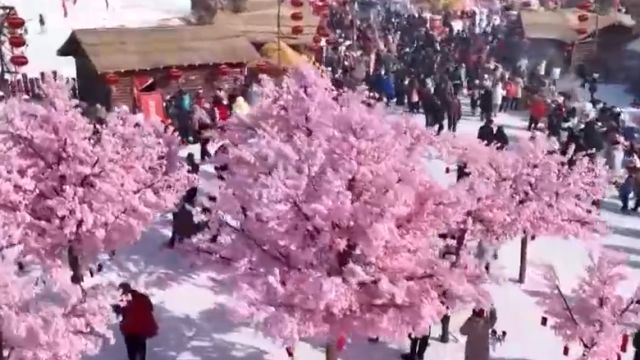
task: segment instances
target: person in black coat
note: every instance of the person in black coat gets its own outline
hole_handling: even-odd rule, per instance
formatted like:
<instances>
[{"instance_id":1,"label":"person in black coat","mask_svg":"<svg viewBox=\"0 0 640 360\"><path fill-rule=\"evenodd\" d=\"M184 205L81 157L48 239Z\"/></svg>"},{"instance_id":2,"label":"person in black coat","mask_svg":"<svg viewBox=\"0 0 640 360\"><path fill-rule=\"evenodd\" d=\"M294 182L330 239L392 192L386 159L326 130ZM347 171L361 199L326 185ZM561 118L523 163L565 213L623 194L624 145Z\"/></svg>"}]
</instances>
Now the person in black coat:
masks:
<instances>
[{"instance_id":1,"label":"person in black coat","mask_svg":"<svg viewBox=\"0 0 640 360\"><path fill-rule=\"evenodd\" d=\"M596 122L592 120L585 123L583 132L584 140L584 144L588 151L597 152L595 153L602 151L604 148L604 142L602 134L598 130L596 126Z\"/></svg>"},{"instance_id":2,"label":"person in black coat","mask_svg":"<svg viewBox=\"0 0 640 360\"><path fill-rule=\"evenodd\" d=\"M424 354L426 350L429 345L429 341L431 329L430 328L427 334L420 337L410 336L410 348L409 352L401 355L401 359L406 360L424 360Z\"/></svg>"},{"instance_id":3,"label":"person in black coat","mask_svg":"<svg viewBox=\"0 0 640 360\"><path fill-rule=\"evenodd\" d=\"M500 150L504 150L509 144L508 136L507 135L503 126L498 126L495 132L493 139L494 141L497 145L497 149Z\"/></svg>"},{"instance_id":4,"label":"person in black coat","mask_svg":"<svg viewBox=\"0 0 640 360\"><path fill-rule=\"evenodd\" d=\"M493 120L489 118L490 119L487 119L483 125L479 128L477 138L487 145L491 145L494 141L494 137L495 135L493 127Z\"/></svg>"},{"instance_id":5,"label":"person in black coat","mask_svg":"<svg viewBox=\"0 0 640 360\"><path fill-rule=\"evenodd\" d=\"M491 89L485 88L480 95L480 109L481 119L486 120L490 118L493 113L493 93Z\"/></svg>"},{"instance_id":6,"label":"person in black coat","mask_svg":"<svg viewBox=\"0 0 640 360\"><path fill-rule=\"evenodd\" d=\"M633 360L640 360L640 331L636 331L633 337L632 343L634 348L635 348L635 352L634 355Z\"/></svg>"}]
</instances>

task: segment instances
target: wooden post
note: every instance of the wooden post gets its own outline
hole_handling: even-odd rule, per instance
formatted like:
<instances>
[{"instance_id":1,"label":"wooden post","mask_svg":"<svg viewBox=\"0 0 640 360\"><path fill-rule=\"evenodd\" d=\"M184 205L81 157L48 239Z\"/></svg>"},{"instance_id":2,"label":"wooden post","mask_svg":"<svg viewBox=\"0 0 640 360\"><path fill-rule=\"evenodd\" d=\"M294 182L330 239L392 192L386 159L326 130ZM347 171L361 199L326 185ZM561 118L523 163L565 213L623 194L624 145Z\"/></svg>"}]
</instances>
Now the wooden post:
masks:
<instances>
[{"instance_id":1,"label":"wooden post","mask_svg":"<svg viewBox=\"0 0 640 360\"><path fill-rule=\"evenodd\" d=\"M520 262L518 282L521 284L524 284L526 278L527 262L528 243L529 237L526 233L521 239L520 254Z\"/></svg>"},{"instance_id":2,"label":"wooden post","mask_svg":"<svg viewBox=\"0 0 640 360\"><path fill-rule=\"evenodd\" d=\"M338 351L336 346L335 341L329 340L327 343L325 348L326 352L326 360L338 360Z\"/></svg>"}]
</instances>

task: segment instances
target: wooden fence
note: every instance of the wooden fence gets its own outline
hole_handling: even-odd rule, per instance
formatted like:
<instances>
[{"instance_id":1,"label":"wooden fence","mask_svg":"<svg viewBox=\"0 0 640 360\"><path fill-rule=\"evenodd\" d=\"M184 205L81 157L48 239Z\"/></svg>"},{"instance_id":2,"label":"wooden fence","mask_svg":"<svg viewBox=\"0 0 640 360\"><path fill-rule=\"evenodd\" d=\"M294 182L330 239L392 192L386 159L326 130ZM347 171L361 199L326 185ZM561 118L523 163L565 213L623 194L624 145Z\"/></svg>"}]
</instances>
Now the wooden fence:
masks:
<instances>
[{"instance_id":1,"label":"wooden fence","mask_svg":"<svg viewBox=\"0 0 640 360\"><path fill-rule=\"evenodd\" d=\"M44 93L42 85L47 77L47 73L41 72L39 77L30 77L26 74L21 74L16 78L10 80L4 84L2 91L10 96L17 96L40 97ZM72 97L77 99L78 95L76 78L70 77L64 77L55 71L54 71L49 75L56 81L60 80L65 82L70 87L71 95Z\"/></svg>"}]
</instances>

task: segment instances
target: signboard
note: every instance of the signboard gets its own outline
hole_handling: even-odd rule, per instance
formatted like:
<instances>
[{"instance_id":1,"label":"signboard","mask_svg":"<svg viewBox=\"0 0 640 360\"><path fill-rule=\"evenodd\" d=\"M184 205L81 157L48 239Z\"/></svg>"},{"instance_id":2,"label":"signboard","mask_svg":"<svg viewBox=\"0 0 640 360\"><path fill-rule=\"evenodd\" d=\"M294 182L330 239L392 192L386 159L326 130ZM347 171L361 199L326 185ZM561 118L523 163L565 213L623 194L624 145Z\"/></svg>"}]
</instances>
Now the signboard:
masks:
<instances>
[{"instance_id":1,"label":"signboard","mask_svg":"<svg viewBox=\"0 0 640 360\"><path fill-rule=\"evenodd\" d=\"M164 122L166 118L164 111L163 100L162 94L157 91L152 92L142 92L138 94L138 103L142 112L144 116L145 120L159 121Z\"/></svg>"}]
</instances>

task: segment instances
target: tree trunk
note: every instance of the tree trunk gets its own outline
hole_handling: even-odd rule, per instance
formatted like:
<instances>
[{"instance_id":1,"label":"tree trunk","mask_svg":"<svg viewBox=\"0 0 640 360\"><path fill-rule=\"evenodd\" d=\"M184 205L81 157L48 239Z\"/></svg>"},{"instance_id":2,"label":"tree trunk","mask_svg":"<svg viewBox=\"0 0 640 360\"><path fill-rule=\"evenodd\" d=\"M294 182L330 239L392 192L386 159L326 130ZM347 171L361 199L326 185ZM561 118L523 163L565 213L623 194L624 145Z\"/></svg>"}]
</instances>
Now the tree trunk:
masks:
<instances>
[{"instance_id":1,"label":"tree trunk","mask_svg":"<svg viewBox=\"0 0 640 360\"><path fill-rule=\"evenodd\" d=\"M442 332L440 337L440 341L443 343L448 343L450 338L449 333L449 328L450 320L451 318L449 314L445 314L442 318L441 320L441 324Z\"/></svg>"},{"instance_id":2,"label":"tree trunk","mask_svg":"<svg viewBox=\"0 0 640 360\"><path fill-rule=\"evenodd\" d=\"M335 341L328 341L326 345L326 360L338 360L338 352Z\"/></svg>"},{"instance_id":3,"label":"tree trunk","mask_svg":"<svg viewBox=\"0 0 640 360\"><path fill-rule=\"evenodd\" d=\"M529 236L525 234L521 239L520 256L520 262L518 282L523 285L526 279L527 261L528 244L529 240Z\"/></svg>"},{"instance_id":4,"label":"tree trunk","mask_svg":"<svg viewBox=\"0 0 640 360\"><path fill-rule=\"evenodd\" d=\"M0 360L5 360L4 345L3 336L2 331L0 331Z\"/></svg>"}]
</instances>

